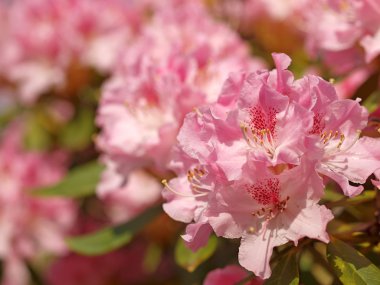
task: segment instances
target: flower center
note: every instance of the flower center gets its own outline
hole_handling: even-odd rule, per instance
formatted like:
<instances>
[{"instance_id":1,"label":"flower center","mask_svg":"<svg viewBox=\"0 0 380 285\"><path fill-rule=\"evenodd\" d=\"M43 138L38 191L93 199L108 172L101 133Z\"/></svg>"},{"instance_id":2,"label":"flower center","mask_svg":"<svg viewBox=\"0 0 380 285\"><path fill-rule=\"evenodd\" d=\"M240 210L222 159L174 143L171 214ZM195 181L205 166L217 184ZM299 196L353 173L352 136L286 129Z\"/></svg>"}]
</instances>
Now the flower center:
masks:
<instances>
[{"instance_id":1,"label":"flower center","mask_svg":"<svg viewBox=\"0 0 380 285\"><path fill-rule=\"evenodd\" d=\"M325 155L330 156L334 155L338 153L345 152L349 151L356 143L359 140L361 132L359 129L356 133L356 137L346 143L347 141L346 137L342 132L338 131L334 131L330 130L331 131L323 131L320 135L320 140L325 150Z\"/></svg>"},{"instance_id":2,"label":"flower center","mask_svg":"<svg viewBox=\"0 0 380 285\"><path fill-rule=\"evenodd\" d=\"M308 133L313 134L321 134L325 127L324 121L321 119L323 119L323 115L320 113L316 113L318 114L314 114L313 121L313 125L312 130Z\"/></svg>"},{"instance_id":3,"label":"flower center","mask_svg":"<svg viewBox=\"0 0 380 285\"><path fill-rule=\"evenodd\" d=\"M241 124L241 128L245 139L250 147L262 149L264 152L272 158L275 151L276 124L277 121L276 116L277 112L275 108L270 107L268 111L264 112L263 108L257 106L251 107L248 111L249 119L245 122Z\"/></svg>"},{"instance_id":4,"label":"flower center","mask_svg":"<svg viewBox=\"0 0 380 285\"><path fill-rule=\"evenodd\" d=\"M193 170L189 170L187 173L187 179L189 183L190 188L194 194L190 194L182 193L176 190L170 186L166 179L162 179L162 184L170 191L176 194L177 195L185 197L194 197L192 198L206 196L210 193L209 192L213 190L212 187L207 185L201 181L203 176L204 177L207 173L205 169L200 168L193 168Z\"/></svg>"},{"instance_id":5,"label":"flower center","mask_svg":"<svg viewBox=\"0 0 380 285\"><path fill-rule=\"evenodd\" d=\"M267 221L271 220L286 209L289 200L289 196L281 200L280 195L280 181L276 178L271 178L262 180L254 184L246 184L245 187L246 190L250 195L253 199L263 206L262 208L252 213L252 215L259 218L263 218Z\"/></svg>"}]
</instances>

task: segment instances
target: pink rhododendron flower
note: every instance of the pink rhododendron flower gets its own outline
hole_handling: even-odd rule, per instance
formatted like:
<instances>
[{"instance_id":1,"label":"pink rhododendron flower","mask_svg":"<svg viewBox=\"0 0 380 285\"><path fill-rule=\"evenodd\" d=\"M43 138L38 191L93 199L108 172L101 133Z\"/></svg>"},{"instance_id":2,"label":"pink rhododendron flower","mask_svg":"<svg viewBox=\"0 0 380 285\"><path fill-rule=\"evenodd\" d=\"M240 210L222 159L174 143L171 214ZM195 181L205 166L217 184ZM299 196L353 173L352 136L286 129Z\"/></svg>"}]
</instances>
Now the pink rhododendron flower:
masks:
<instances>
[{"instance_id":1,"label":"pink rhododendron flower","mask_svg":"<svg viewBox=\"0 0 380 285\"><path fill-rule=\"evenodd\" d=\"M356 101L338 98L333 86L318 76L309 75L297 80L287 68L291 59L283 54L272 54L277 68L271 71L260 70L252 73L235 75L226 82L217 103L202 107L187 116L177 138L178 142L171 165L178 176L169 182L163 181L166 187L163 193L165 199L164 210L175 219L189 224L183 237L190 247L194 250L205 244L211 231L226 238L241 238L239 257L240 264L262 278L268 278L271 274L269 263L273 248L291 241L297 245L299 239L306 237L328 242L329 238L326 232L326 225L334 217L326 207L318 205L324 191L323 177L330 177L339 184L346 195L351 196L359 194L363 186L353 187L349 182L362 184L380 165L378 149L380 140L359 137L360 131L367 125L367 111Z\"/></svg>"},{"instance_id":2,"label":"pink rhododendron flower","mask_svg":"<svg viewBox=\"0 0 380 285\"><path fill-rule=\"evenodd\" d=\"M226 26L213 20L199 2L180 2L172 8L163 9L154 16L149 25L145 26L140 37L126 49L124 59L104 88L96 121L102 130L97 142L99 147L109 162L107 170L98 189L99 193L112 188L123 188L129 174L135 169L144 168L158 177L168 174L168 158L184 116L195 107L217 99L222 83L231 71L238 71L249 67L254 68L262 65L250 58L247 48L233 31ZM106 178L113 171L115 180ZM112 187L103 185L111 183Z\"/></svg>"},{"instance_id":3,"label":"pink rhododendron flower","mask_svg":"<svg viewBox=\"0 0 380 285\"><path fill-rule=\"evenodd\" d=\"M345 195L352 196L359 194L363 190L362 186L357 187L349 185L349 181L354 183L363 184L367 179L376 169L380 167L379 154L376 150L375 146L379 144L379 140L365 137L360 138L360 132L366 127L368 120L368 113L365 108L360 106L358 101L343 99L338 99L337 95L332 86L318 77L310 75L296 81L292 82L289 72L285 70L290 63L289 58L283 55L274 55L277 71L277 88L284 90L284 93L300 105L312 112L313 116L313 124L311 129L308 129L307 141L308 149L307 156L318 161L316 167L318 172L331 178L337 182L341 187Z\"/></svg>"},{"instance_id":4,"label":"pink rhododendron flower","mask_svg":"<svg viewBox=\"0 0 380 285\"><path fill-rule=\"evenodd\" d=\"M29 273L24 263L39 254L47 253L60 254L66 251L64 236L71 227L75 217L74 204L69 200L58 198L52 198L40 199L32 197L28 192L33 188L47 185L58 181L64 174L64 164L60 153L47 154L23 151L21 145L22 139L21 134L22 127L16 122L2 134L0 146L0 183L2 191L0 197L0 229L2 233L0 237L0 257L4 263L4 279L2 284L17 285L28 284Z\"/></svg>"},{"instance_id":5,"label":"pink rhododendron flower","mask_svg":"<svg viewBox=\"0 0 380 285\"><path fill-rule=\"evenodd\" d=\"M375 1L367 0L360 1L350 0L325 0L323 1L310 1L310 5L311 9L304 10L308 49L313 55L322 55L322 58L326 64L333 68L336 73L345 73L362 64L366 61L368 63L374 59L380 52L379 42L380 20L380 4ZM362 50L364 47L364 54Z\"/></svg>"},{"instance_id":6,"label":"pink rhododendron flower","mask_svg":"<svg viewBox=\"0 0 380 285\"><path fill-rule=\"evenodd\" d=\"M238 266L234 265L230 265L220 269L216 269L208 273L204 281L203 285L233 285L239 283L247 277L247 272L242 268ZM264 282L259 278L252 278L252 280L245 282L244 285L260 285Z\"/></svg>"}]
</instances>

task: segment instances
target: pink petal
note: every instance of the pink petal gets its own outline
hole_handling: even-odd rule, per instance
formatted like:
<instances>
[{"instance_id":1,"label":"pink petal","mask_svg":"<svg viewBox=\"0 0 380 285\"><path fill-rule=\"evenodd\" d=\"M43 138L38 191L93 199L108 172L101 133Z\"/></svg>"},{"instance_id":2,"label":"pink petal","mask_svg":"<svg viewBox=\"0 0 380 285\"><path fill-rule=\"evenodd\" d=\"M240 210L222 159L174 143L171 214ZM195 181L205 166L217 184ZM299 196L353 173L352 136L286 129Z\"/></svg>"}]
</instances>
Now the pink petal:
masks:
<instances>
[{"instance_id":1,"label":"pink petal","mask_svg":"<svg viewBox=\"0 0 380 285\"><path fill-rule=\"evenodd\" d=\"M284 218L289 226L287 230L287 237L292 240L297 244L299 239L306 237L317 239L322 241L326 243L329 242L329 237L326 231L326 227L328 222L334 218L332 212L324 206L313 204L315 205L310 205L298 212L294 209L290 208L284 212Z\"/></svg>"},{"instance_id":2,"label":"pink petal","mask_svg":"<svg viewBox=\"0 0 380 285\"><path fill-rule=\"evenodd\" d=\"M380 31L379 31L373 36L368 35L362 38L361 43L361 44L365 50L366 54L365 58L367 63L368 63L375 59L380 53Z\"/></svg>"},{"instance_id":3,"label":"pink petal","mask_svg":"<svg viewBox=\"0 0 380 285\"><path fill-rule=\"evenodd\" d=\"M191 250L196 251L207 244L209 237L212 231L212 229L208 223L200 222L196 223L190 224L186 227L186 234L182 235L182 237L185 241L186 244Z\"/></svg>"},{"instance_id":4,"label":"pink petal","mask_svg":"<svg viewBox=\"0 0 380 285\"><path fill-rule=\"evenodd\" d=\"M258 236L254 234L246 234L242 237L240 246L239 251L239 263L248 270L254 272L255 275L261 278L266 279L270 277L271 273L271 269L269 264L271 256L272 256L273 248L280 245L285 244L288 240L275 234L275 230L271 229L272 230L267 229L263 235Z\"/></svg>"},{"instance_id":5,"label":"pink petal","mask_svg":"<svg viewBox=\"0 0 380 285\"><path fill-rule=\"evenodd\" d=\"M380 140L367 137L362 137L348 150L343 152L345 144L341 145L343 150L318 167L318 171L328 176L337 182L341 187L345 195L350 196L355 196L361 193L363 187L361 186L357 187L349 185L348 181L361 184L365 183L368 177L378 169L380 168ZM325 165L326 162L330 165Z\"/></svg>"}]
</instances>

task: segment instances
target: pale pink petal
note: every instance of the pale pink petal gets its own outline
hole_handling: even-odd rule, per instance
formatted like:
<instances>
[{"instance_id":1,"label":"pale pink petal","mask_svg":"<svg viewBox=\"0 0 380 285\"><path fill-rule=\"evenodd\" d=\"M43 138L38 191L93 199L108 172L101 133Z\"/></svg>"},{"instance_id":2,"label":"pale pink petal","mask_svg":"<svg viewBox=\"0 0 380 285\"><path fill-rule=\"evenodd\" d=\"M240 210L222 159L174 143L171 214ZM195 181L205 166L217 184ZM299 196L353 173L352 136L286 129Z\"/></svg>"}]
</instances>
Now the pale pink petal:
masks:
<instances>
[{"instance_id":1,"label":"pale pink petal","mask_svg":"<svg viewBox=\"0 0 380 285\"><path fill-rule=\"evenodd\" d=\"M167 202L163 204L163 208L166 213L175 220L180 221L186 223L190 223L194 218L194 213L197 207L197 202L196 198L192 197L193 193L190 189L188 182L185 177L173 179L169 182L169 186L185 196L182 196L172 192L165 188L162 193L163 197Z\"/></svg>"},{"instance_id":2,"label":"pale pink petal","mask_svg":"<svg viewBox=\"0 0 380 285\"><path fill-rule=\"evenodd\" d=\"M284 92L286 89L285 83L285 78L283 75L283 71L287 69L291 63L291 58L285 54L281 53L272 53L272 57L274 61L276 67L277 73L277 90L280 92Z\"/></svg>"},{"instance_id":3,"label":"pale pink petal","mask_svg":"<svg viewBox=\"0 0 380 285\"><path fill-rule=\"evenodd\" d=\"M374 36L370 36L368 35L362 38L364 39L361 40L361 44L364 48L366 53L366 58L365 56L367 63L368 63L375 59L380 53L380 31L378 31Z\"/></svg>"},{"instance_id":4,"label":"pale pink petal","mask_svg":"<svg viewBox=\"0 0 380 285\"><path fill-rule=\"evenodd\" d=\"M364 187L360 186L357 187L349 185L349 181L356 183L364 184L370 175L380 168L380 158L379 147L380 141L377 139L367 137L363 137L358 140L354 145L345 150L345 144L342 145L342 151L338 152L334 155L332 155L318 167L318 171L328 176L337 182L341 187L345 195L350 196L355 196L361 193Z\"/></svg>"},{"instance_id":5,"label":"pale pink petal","mask_svg":"<svg viewBox=\"0 0 380 285\"><path fill-rule=\"evenodd\" d=\"M320 206L316 204L312 204L298 212L293 208L289 208L289 210L284 212L283 218L288 225L287 233L287 237L291 240L297 245L299 239L306 237L317 239L327 243L329 242L329 237L326 231L326 227L328 222L334 218L331 211L324 206Z\"/></svg>"},{"instance_id":6,"label":"pale pink petal","mask_svg":"<svg viewBox=\"0 0 380 285\"><path fill-rule=\"evenodd\" d=\"M349 197L353 197L359 195L364 189L363 185L355 186L350 185L349 180L344 174L340 174L335 172L319 168L318 170L320 173L325 175L329 177L335 181L341 188L344 194Z\"/></svg>"},{"instance_id":7,"label":"pale pink petal","mask_svg":"<svg viewBox=\"0 0 380 285\"><path fill-rule=\"evenodd\" d=\"M201 221L196 223L190 224L186 227L186 232L182 237L184 240L186 244L191 250L196 251L207 244L209 237L212 232L212 229L208 223L202 222Z\"/></svg>"},{"instance_id":8,"label":"pale pink petal","mask_svg":"<svg viewBox=\"0 0 380 285\"><path fill-rule=\"evenodd\" d=\"M125 183L115 186L111 191L100 196L105 206L107 213L113 222L118 223L124 222L134 217L158 201L161 195L162 187L161 183L153 176L142 170L136 170L129 173L128 177L125 178Z\"/></svg>"},{"instance_id":9,"label":"pale pink petal","mask_svg":"<svg viewBox=\"0 0 380 285\"><path fill-rule=\"evenodd\" d=\"M239 251L239 262L242 266L248 270L253 272L257 276L261 278L266 279L270 277L271 273L271 269L269 263L273 252L273 248L280 245L284 244L289 241L285 238L277 236L274 229L267 229L263 235L250 234L246 234L242 237L240 246Z\"/></svg>"}]
</instances>

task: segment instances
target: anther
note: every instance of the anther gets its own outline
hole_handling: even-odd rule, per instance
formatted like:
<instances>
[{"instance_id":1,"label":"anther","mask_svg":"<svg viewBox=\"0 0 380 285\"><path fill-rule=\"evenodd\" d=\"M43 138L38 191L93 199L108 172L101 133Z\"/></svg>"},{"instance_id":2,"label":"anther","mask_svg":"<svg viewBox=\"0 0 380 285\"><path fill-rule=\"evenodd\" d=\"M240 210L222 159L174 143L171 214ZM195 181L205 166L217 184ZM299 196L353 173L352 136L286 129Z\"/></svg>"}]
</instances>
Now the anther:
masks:
<instances>
[{"instance_id":1,"label":"anther","mask_svg":"<svg viewBox=\"0 0 380 285\"><path fill-rule=\"evenodd\" d=\"M341 134L339 143L338 143L337 147L339 150L342 145L345 139L345 138L344 134Z\"/></svg>"},{"instance_id":2,"label":"anther","mask_svg":"<svg viewBox=\"0 0 380 285\"><path fill-rule=\"evenodd\" d=\"M198 116L202 117L203 115L199 110L198 108L194 107L193 110Z\"/></svg>"},{"instance_id":3,"label":"anther","mask_svg":"<svg viewBox=\"0 0 380 285\"><path fill-rule=\"evenodd\" d=\"M248 228L248 233L253 234L255 232L255 228L251 226L251 227Z\"/></svg>"},{"instance_id":4,"label":"anther","mask_svg":"<svg viewBox=\"0 0 380 285\"><path fill-rule=\"evenodd\" d=\"M202 193L191 195L193 194L185 194L178 192L169 186L169 185L166 179L163 179L161 182L167 189L177 195L184 197L192 197L192 198L205 196L209 194L207 193Z\"/></svg>"}]
</instances>

